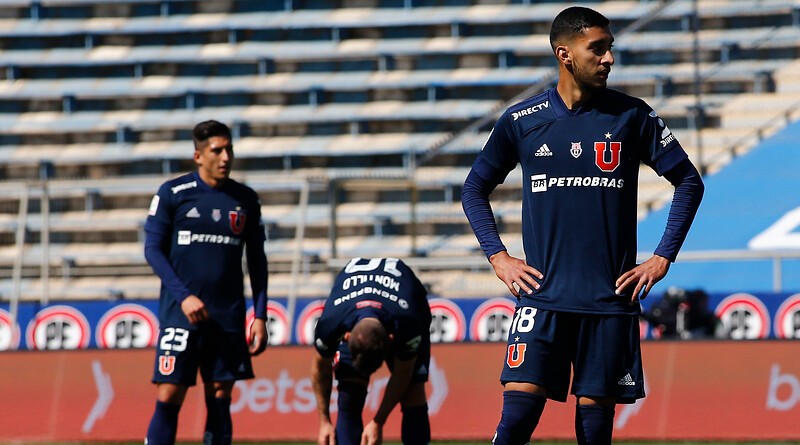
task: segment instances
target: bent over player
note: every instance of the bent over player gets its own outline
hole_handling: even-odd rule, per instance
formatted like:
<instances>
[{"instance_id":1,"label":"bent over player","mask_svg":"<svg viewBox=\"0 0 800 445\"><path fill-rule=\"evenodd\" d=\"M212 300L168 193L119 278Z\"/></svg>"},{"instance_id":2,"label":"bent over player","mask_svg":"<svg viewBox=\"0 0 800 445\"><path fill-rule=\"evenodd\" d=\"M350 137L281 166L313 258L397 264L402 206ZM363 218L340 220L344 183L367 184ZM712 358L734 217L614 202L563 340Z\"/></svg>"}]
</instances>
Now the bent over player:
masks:
<instances>
[{"instance_id":1,"label":"bent over player","mask_svg":"<svg viewBox=\"0 0 800 445\"><path fill-rule=\"evenodd\" d=\"M157 404L147 432L146 443L152 445L175 443L179 412L189 386L195 385L198 368L203 378L207 413L204 444L231 444L232 424L230 411L231 393L236 380L253 378L250 355L260 354L267 345L266 315L267 299L267 262L264 250L265 239L258 196L252 189L229 178L234 157L230 129L217 121L206 121L196 125L193 131L195 171L164 183L153 198L145 226L145 257L162 283L159 304L160 331L152 382L157 383ZM242 255L245 248L256 319L250 329L249 348L245 332L245 301L243 293Z\"/></svg>"},{"instance_id":2,"label":"bent over player","mask_svg":"<svg viewBox=\"0 0 800 445\"><path fill-rule=\"evenodd\" d=\"M401 436L403 444L424 445L430 443L430 428L424 384L427 380L430 360L430 333L431 314L426 290L410 268L400 260L393 258L353 258L337 276L315 330L315 357L312 363L312 381L315 392L320 416L319 445L381 444L382 440L382 428L392 409L399 402L402 408ZM380 368L385 360L391 373L382 399L374 418L364 428L362 418L370 375ZM338 384L338 413L335 428L331 421L330 410L332 384L334 373Z\"/></svg>"},{"instance_id":3,"label":"bent over player","mask_svg":"<svg viewBox=\"0 0 800 445\"><path fill-rule=\"evenodd\" d=\"M697 211L704 189L701 177L670 130L651 108L642 100L605 88L614 61L609 20L594 10L574 6L559 13L551 25L550 42L559 66L558 86L508 108L499 118L466 179L462 195L463 208L478 239L497 276L519 300L509 332L507 354L500 380L504 386L502 415L492 443L520 445L529 442L547 400L566 401L568 392L576 396L575 429L579 444L610 444L616 403L632 403L645 395L639 336L639 301L664 277L678 253ZM676 187L664 234L652 257L637 265L637 185L640 162L646 164ZM523 181L522 218L523 260L509 256L500 238L488 196L519 163Z\"/></svg>"}]
</instances>

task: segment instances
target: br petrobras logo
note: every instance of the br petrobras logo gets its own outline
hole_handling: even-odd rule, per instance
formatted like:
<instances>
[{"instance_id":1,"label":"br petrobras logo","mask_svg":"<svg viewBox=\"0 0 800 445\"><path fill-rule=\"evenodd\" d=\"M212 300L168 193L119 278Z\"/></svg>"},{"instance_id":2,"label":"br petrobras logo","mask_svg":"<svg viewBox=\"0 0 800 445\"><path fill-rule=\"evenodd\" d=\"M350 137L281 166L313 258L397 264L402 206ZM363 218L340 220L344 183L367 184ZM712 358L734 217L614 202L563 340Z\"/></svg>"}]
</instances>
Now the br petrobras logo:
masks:
<instances>
[{"instance_id":1,"label":"br petrobras logo","mask_svg":"<svg viewBox=\"0 0 800 445\"><path fill-rule=\"evenodd\" d=\"M432 318L430 329L430 339L432 343L445 343L463 341L466 336L466 320L464 314L456 304L449 300L441 298L433 298L429 302Z\"/></svg>"},{"instance_id":2,"label":"br petrobras logo","mask_svg":"<svg viewBox=\"0 0 800 445\"><path fill-rule=\"evenodd\" d=\"M624 178L613 178L597 176L576 176L554 177L549 177L545 174L530 175L531 187L531 193L545 192L552 188L573 187L596 187L616 189L622 189L624 186Z\"/></svg>"},{"instance_id":3,"label":"br petrobras logo","mask_svg":"<svg viewBox=\"0 0 800 445\"><path fill-rule=\"evenodd\" d=\"M739 293L728 296L717 305L715 313L722 323L725 333L728 338L739 340L746 339L762 339L768 336L770 324L769 314L763 303L755 296L745 293Z\"/></svg>"},{"instance_id":4,"label":"br petrobras logo","mask_svg":"<svg viewBox=\"0 0 800 445\"><path fill-rule=\"evenodd\" d=\"M269 337L268 342L269 345L284 345L289 343L290 339L290 325L288 315L288 310L281 304L273 301L269 301L267 307L267 316L266 325ZM254 310L252 307L247 311L246 322L246 328L247 338L250 339L250 329L255 318Z\"/></svg>"},{"instance_id":5,"label":"br petrobras logo","mask_svg":"<svg viewBox=\"0 0 800 445\"><path fill-rule=\"evenodd\" d=\"M531 181L531 193L543 192L547 191L548 186L547 183L547 174L538 174L536 175L531 175L530 179Z\"/></svg>"},{"instance_id":6,"label":"br petrobras logo","mask_svg":"<svg viewBox=\"0 0 800 445\"><path fill-rule=\"evenodd\" d=\"M296 332L295 333L298 344L309 345L313 344L314 340L314 331L317 323L323 311L325 300L318 300L308 304L301 312L297 320Z\"/></svg>"},{"instance_id":7,"label":"br petrobras logo","mask_svg":"<svg viewBox=\"0 0 800 445\"><path fill-rule=\"evenodd\" d=\"M215 244L232 245L237 246L241 245L241 239L236 237L226 235L193 233L188 230L179 230L177 236L177 245L189 245L197 243L210 244Z\"/></svg>"},{"instance_id":8,"label":"br petrobras logo","mask_svg":"<svg viewBox=\"0 0 800 445\"><path fill-rule=\"evenodd\" d=\"M46 350L63 350L84 349L88 347L91 335L88 322L81 312L71 307L63 305L57 305L40 310L29 323L26 332L27 345L29 349Z\"/></svg>"},{"instance_id":9,"label":"br petrobras logo","mask_svg":"<svg viewBox=\"0 0 800 445\"><path fill-rule=\"evenodd\" d=\"M142 348L153 347L156 343L158 332L158 321L154 314L147 308L138 304L121 304L109 310L102 316L97 325L95 335L95 340L99 348L119 349Z\"/></svg>"},{"instance_id":10,"label":"br petrobras logo","mask_svg":"<svg viewBox=\"0 0 800 445\"><path fill-rule=\"evenodd\" d=\"M775 315L774 328L775 337L782 339L800 339L800 293L793 295L785 300L781 305Z\"/></svg>"},{"instance_id":11,"label":"br petrobras logo","mask_svg":"<svg viewBox=\"0 0 800 445\"><path fill-rule=\"evenodd\" d=\"M9 351L18 349L20 340L20 330L19 326L16 322L12 323L12 318L10 313L0 308L0 351Z\"/></svg>"},{"instance_id":12,"label":"br petrobras logo","mask_svg":"<svg viewBox=\"0 0 800 445\"><path fill-rule=\"evenodd\" d=\"M470 339L474 341L486 341L490 342L503 341L507 338L515 310L515 303L507 298L498 297L490 299L482 303L474 312L470 322Z\"/></svg>"}]
</instances>

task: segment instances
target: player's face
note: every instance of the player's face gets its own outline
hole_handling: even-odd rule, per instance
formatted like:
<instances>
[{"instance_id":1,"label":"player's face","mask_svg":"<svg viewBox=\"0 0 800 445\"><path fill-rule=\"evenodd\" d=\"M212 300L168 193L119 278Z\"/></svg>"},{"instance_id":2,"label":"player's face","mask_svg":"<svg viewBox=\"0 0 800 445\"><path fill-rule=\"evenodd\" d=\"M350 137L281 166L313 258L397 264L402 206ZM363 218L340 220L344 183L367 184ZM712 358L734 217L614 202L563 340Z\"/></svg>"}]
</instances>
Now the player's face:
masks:
<instances>
[{"instance_id":1,"label":"player's face","mask_svg":"<svg viewBox=\"0 0 800 445\"><path fill-rule=\"evenodd\" d=\"M229 177L232 167L234 157L233 148L230 139L220 136L209 137L204 146L200 146L195 150L194 157L201 179L209 185L213 187L220 185Z\"/></svg>"},{"instance_id":2,"label":"player's face","mask_svg":"<svg viewBox=\"0 0 800 445\"><path fill-rule=\"evenodd\" d=\"M611 67L614 63L614 58L611 50L614 39L608 28L594 27L585 29L583 34L570 42L569 47L571 70L576 83L582 91L592 91L605 88Z\"/></svg>"}]
</instances>

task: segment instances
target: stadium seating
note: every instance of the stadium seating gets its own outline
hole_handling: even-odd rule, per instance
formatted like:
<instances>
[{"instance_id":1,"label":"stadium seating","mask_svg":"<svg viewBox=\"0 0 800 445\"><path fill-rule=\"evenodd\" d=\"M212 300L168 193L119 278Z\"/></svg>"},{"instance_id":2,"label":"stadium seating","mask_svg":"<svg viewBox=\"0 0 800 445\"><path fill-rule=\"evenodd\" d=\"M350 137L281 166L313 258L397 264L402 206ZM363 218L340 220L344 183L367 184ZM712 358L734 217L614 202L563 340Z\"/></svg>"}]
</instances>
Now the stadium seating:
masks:
<instances>
[{"instance_id":1,"label":"stadium seating","mask_svg":"<svg viewBox=\"0 0 800 445\"><path fill-rule=\"evenodd\" d=\"M0 153L5 161L0 170L0 299L13 293L12 272L21 250L22 298L38 299L42 284L42 179L46 179L50 205L49 284L53 298L104 298L121 293L130 298L155 298L158 287L141 254L141 229L148 201L162 180L192 168L190 130L197 121L213 118L229 123L234 128L237 159L236 176L261 194L269 240L266 247L271 263L271 294L286 295L294 286L301 295L324 296L330 283L330 265L342 257L382 255L419 258L433 292L445 296L483 296L505 292L483 265L477 269L469 261L483 257L460 210L460 186L498 111L533 85L552 85L554 72L547 34L551 18L570 2L515 0L287 0L282 2L175 0L10 0L0 4ZM800 47L800 10L793 1L721 0L700 3L698 41L691 34L692 1L613 0L594 4L614 22L616 62L610 86L643 98L663 117L695 161L714 173L779 127L798 118L792 112L800 102L799 63L793 62ZM495 192L495 210L509 247L519 246L521 186L510 180ZM644 168L640 180L640 218L663 206L670 196L670 184ZM20 200L27 189L31 196L23 249L17 248ZM696 109L702 109L702 132L693 130ZM290 273L300 262L302 287ZM295 240L299 223L305 238ZM336 219L332 227L333 197Z\"/></svg>"}]
</instances>

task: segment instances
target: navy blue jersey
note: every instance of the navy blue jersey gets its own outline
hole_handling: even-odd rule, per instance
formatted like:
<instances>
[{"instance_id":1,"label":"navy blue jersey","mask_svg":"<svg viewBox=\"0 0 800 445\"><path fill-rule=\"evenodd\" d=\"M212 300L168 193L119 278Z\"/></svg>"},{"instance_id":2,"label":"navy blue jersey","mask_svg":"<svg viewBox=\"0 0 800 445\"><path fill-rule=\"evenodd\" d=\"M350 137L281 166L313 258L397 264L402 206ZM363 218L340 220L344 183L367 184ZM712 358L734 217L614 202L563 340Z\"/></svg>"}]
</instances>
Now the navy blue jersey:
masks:
<instances>
[{"instance_id":1,"label":"navy blue jersey","mask_svg":"<svg viewBox=\"0 0 800 445\"><path fill-rule=\"evenodd\" d=\"M473 171L494 188L519 164L522 170L522 229L524 250L527 263L544 274L540 289L523 297L520 304L558 311L613 314L638 312L638 305L629 305L630 295L615 295L615 281L623 273L635 266L637 245L637 194L639 165L643 162L661 175L688 157L666 125L645 102L616 91L604 89L577 110L568 110L556 90L551 89L511 107L500 117L473 166Z\"/></svg>"},{"instance_id":2,"label":"navy blue jersey","mask_svg":"<svg viewBox=\"0 0 800 445\"><path fill-rule=\"evenodd\" d=\"M168 181L162 185L153 199L145 226L146 237L161 240L160 250L168 259L168 267L161 267L148 259L162 280L159 310L159 320L162 326L180 327L194 329L180 308L180 303L189 295L196 295L205 303L211 320L226 331L243 331L245 327L245 314L246 308L243 291L243 252L246 245L256 317L266 318L266 259L264 253L265 236L261 220L261 209L257 194L250 188L231 179L226 180L219 189L210 188L195 172Z\"/></svg>"},{"instance_id":3,"label":"navy blue jersey","mask_svg":"<svg viewBox=\"0 0 800 445\"><path fill-rule=\"evenodd\" d=\"M431 314L427 298L427 291L409 267L400 260L393 258L375 258L371 259L353 258L337 276L315 329L315 347L323 357L333 357L342 338L361 318L372 317L378 318L394 338L392 344L392 355L402 360L406 360L416 355L422 336L429 336L429 329Z\"/></svg>"}]
</instances>

